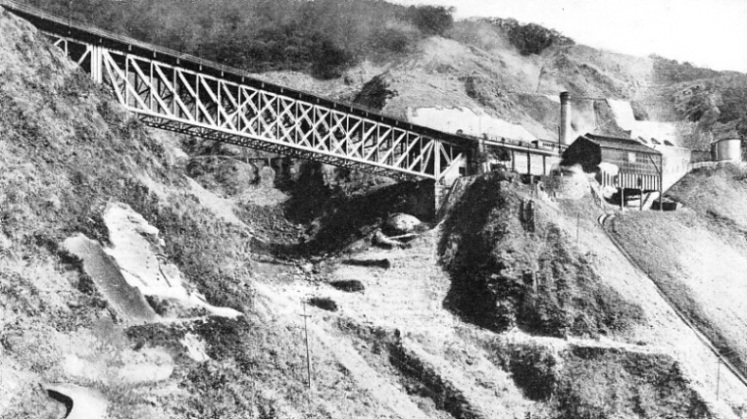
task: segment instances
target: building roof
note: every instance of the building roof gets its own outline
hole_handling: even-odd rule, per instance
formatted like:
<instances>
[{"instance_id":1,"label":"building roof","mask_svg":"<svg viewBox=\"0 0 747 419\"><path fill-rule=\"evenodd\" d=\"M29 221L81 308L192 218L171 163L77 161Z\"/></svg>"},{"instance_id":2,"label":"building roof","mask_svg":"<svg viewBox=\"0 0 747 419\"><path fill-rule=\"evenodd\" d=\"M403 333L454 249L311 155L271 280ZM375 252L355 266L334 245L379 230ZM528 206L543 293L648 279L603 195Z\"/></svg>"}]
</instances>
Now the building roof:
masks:
<instances>
[{"instance_id":1,"label":"building roof","mask_svg":"<svg viewBox=\"0 0 747 419\"><path fill-rule=\"evenodd\" d=\"M657 150L647 146L638 141L632 139L626 138L611 137L592 134L585 134L580 137L599 145L600 147L619 150L659 155L662 153Z\"/></svg>"}]
</instances>

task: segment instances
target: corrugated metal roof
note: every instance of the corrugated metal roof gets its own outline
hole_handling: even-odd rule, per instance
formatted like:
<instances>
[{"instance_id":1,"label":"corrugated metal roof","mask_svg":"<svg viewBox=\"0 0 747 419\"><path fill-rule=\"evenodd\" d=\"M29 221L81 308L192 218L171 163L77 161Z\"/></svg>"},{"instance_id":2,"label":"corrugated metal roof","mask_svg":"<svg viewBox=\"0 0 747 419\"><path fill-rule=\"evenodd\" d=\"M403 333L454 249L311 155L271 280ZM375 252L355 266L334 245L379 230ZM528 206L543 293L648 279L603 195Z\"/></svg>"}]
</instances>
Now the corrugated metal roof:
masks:
<instances>
[{"instance_id":1,"label":"corrugated metal roof","mask_svg":"<svg viewBox=\"0 0 747 419\"><path fill-rule=\"evenodd\" d=\"M645 146L638 141L631 139L603 136L592 134L586 134L580 137L584 138L601 146L601 147L621 150L660 155L660 152L650 147Z\"/></svg>"}]
</instances>

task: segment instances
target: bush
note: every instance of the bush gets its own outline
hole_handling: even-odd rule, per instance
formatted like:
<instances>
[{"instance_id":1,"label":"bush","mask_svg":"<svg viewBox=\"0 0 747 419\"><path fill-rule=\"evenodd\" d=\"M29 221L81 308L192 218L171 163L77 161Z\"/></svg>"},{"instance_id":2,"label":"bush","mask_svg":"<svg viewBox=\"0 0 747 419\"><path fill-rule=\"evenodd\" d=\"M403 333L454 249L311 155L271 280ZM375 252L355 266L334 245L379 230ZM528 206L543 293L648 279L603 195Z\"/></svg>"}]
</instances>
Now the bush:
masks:
<instances>
[{"instance_id":1,"label":"bush","mask_svg":"<svg viewBox=\"0 0 747 419\"><path fill-rule=\"evenodd\" d=\"M410 19L420 30L424 35L442 35L453 27L454 20L452 15L454 11L453 7L448 8L441 6L411 6L408 10L408 14Z\"/></svg>"},{"instance_id":2,"label":"bush","mask_svg":"<svg viewBox=\"0 0 747 419\"><path fill-rule=\"evenodd\" d=\"M398 28L383 28L374 33L372 40L372 45L375 50L384 52L388 51L396 53L402 53L406 52L411 44L412 34Z\"/></svg>"},{"instance_id":3,"label":"bush","mask_svg":"<svg viewBox=\"0 0 747 419\"><path fill-rule=\"evenodd\" d=\"M351 53L336 45L330 39L323 39L320 43L317 54L315 54L312 66L312 74L320 78L325 79L339 77L344 69L354 60Z\"/></svg>"},{"instance_id":4,"label":"bush","mask_svg":"<svg viewBox=\"0 0 747 419\"><path fill-rule=\"evenodd\" d=\"M308 302L309 304L324 310L334 312L338 310L338 307L335 301L328 297L311 297Z\"/></svg>"},{"instance_id":5,"label":"bush","mask_svg":"<svg viewBox=\"0 0 747 419\"><path fill-rule=\"evenodd\" d=\"M512 348L508 367L512 374L514 380L519 387L523 389L526 397L532 400L543 401L549 400L555 391L558 380L558 363L549 348L535 343L529 344Z\"/></svg>"},{"instance_id":6,"label":"bush","mask_svg":"<svg viewBox=\"0 0 747 419\"><path fill-rule=\"evenodd\" d=\"M509 41L518 48L519 52L523 55L540 54L546 49L554 45L562 45L571 42L569 38L563 36L556 31L548 29L536 24L531 23L526 25L517 25L512 27L508 32Z\"/></svg>"},{"instance_id":7,"label":"bush","mask_svg":"<svg viewBox=\"0 0 747 419\"><path fill-rule=\"evenodd\" d=\"M331 286L339 290L346 292L363 292L365 289L365 287L361 281L357 280L340 280L336 281L329 282Z\"/></svg>"}]
</instances>

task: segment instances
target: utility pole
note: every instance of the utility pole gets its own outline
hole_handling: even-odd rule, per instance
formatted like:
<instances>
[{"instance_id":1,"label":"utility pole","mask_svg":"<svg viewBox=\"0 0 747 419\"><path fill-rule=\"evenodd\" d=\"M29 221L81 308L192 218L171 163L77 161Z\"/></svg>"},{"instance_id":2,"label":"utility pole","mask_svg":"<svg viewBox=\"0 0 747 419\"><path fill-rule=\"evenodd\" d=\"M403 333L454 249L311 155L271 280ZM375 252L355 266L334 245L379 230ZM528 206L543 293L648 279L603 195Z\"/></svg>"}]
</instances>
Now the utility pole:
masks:
<instances>
[{"instance_id":1,"label":"utility pole","mask_svg":"<svg viewBox=\"0 0 747 419\"><path fill-rule=\"evenodd\" d=\"M654 166L659 176L659 208L660 212L663 211L663 157L661 163L662 163L662 167L661 168L659 167L651 156L652 155L647 155Z\"/></svg>"},{"instance_id":2,"label":"utility pole","mask_svg":"<svg viewBox=\"0 0 747 419\"><path fill-rule=\"evenodd\" d=\"M302 317L304 318L304 326L305 342L306 350L307 366L308 388L310 392L312 388L311 373L310 351L309 346L308 332L307 323L307 318L311 316L306 314L306 302L307 301L303 300L303 313Z\"/></svg>"},{"instance_id":3,"label":"utility pole","mask_svg":"<svg viewBox=\"0 0 747 419\"><path fill-rule=\"evenodd\" d=\"M717 369L717 379L716 392L717 400L719 399L720 381L720 373L721 357L718 358Z\"/></svg>"}]
</instances>

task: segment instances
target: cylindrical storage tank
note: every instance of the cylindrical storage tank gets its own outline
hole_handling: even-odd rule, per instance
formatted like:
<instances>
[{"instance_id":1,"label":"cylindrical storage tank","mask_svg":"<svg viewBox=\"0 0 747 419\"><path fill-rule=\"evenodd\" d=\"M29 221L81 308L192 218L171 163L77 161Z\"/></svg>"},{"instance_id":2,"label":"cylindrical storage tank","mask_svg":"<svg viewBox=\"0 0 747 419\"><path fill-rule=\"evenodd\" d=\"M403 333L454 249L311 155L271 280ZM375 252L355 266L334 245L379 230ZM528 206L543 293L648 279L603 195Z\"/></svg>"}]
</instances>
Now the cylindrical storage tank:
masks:
<instances>
[{"instance_id":1,"label":"cylindrical storage tank","mask_svg":"<svg viewBox=\"0 0 747 419\"><path fill-rule=\"evenodd\" d=\"M737 138L738 139L726 139L718 141L712 144L712 156L714 161L741 161L741 140Z\"/></svg>"}]
</instances>

